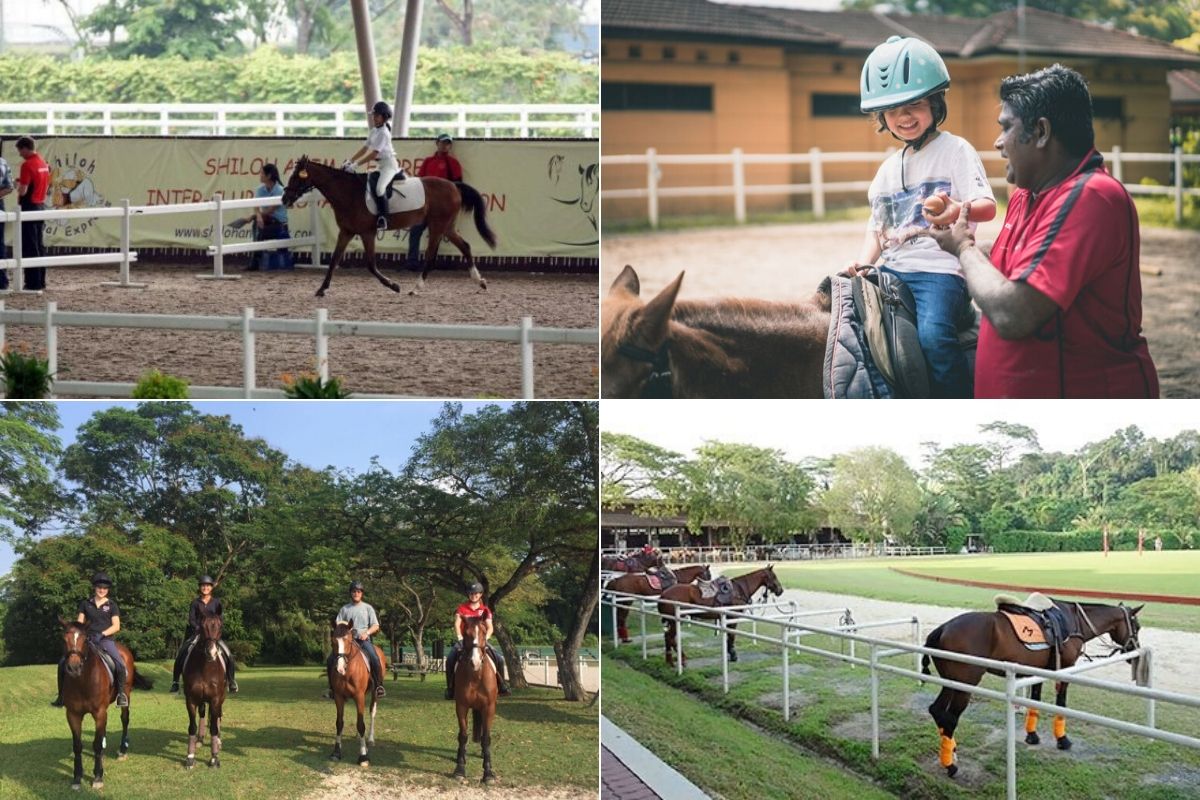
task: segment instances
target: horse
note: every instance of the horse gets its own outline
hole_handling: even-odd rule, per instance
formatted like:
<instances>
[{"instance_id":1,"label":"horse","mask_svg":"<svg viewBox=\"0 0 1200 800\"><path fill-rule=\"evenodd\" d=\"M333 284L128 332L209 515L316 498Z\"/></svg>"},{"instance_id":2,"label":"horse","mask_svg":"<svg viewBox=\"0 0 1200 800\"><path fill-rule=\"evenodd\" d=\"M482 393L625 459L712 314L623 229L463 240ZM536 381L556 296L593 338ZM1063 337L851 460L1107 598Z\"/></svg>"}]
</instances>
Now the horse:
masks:
<instances>
[{"instance_id":1,"label":"horse","mask_svg":"<svg viewBox=\"0 0 1200 800\"><path fill-rule=\"evenodd\" d=\"M481 743L483 766L482 784L490 784L496 777L492 769L490 732L495 715L498 692L497 677L492 659L485 651L486 620L478 617L463 618L463 630L462 650L458 659L454 675L454 698L459 730L455 777L466 779L466 750L468 738L468 710L472 714L471 740Z\"/></svg>"},{"instance_id":2,"label":"horse","mask_svg":"<svg viewBox=\"0 0 1200 800\"><path fill-rule=\"evenodd\" d=\"M676 301L684 272L652 299L643 302L637 272L627 264L611 286L602 308L601 385L603 398L823 398L822 372L830 320L830 297L818 291L805 303L774 302L754 299L726 299L706 301Z\"/></svg>"},{"instance_id":3,"label":"horse","mask_svg":"<svg viewBox=\"0 0 1200 800\"><path fill-rule=\"evenodd\" d=\"M1028 650L1017 636L1009 619L1000 612L966 612L933 629L924 646L1045 669L1054 669L1073 666L1087 642L1108 633L1121 651L1137 649L1140 624L1136 616L1144 606L1133 608L1095 603L1068 602L1053 600L1053 604L1063 611L1068 622L1069 633L1060 648L1060 666L1054 666L1054 649ZM969 703L971 694L944 686L928 709L938 728L940 736L940 762L950 778L957 773L955 730L961 715ZM1000 676L1005 673L956 661L923 655L922 672L928 675L931 660L941 678L977 686L986 671ZM1072 742L1066 735L1066 717L1055 715L1054 730L1058 749L1069 750ZM1040 741L1036 731L1039 711L1029 708L1026 719L1026 743L1036 745ZM1066 708L1068 682L1056 682L1056 705ZM1032 686L1031 698L1040 702L1042 683ZM1131 665L1136 676L1138 659L1133 659Z\"/></svg>"},{"instance_id":4,"label":"horse","mask_svg":"<svg viewBox=\"0 0 1200 800\"><path fill-rule=\"evenodd\" d=\"M629 555L621 556L603 556L601 565L602 569L619 572L643 573L652 568L663 567L663 561L661 552L657 551L648 554L644 552L638 551Z\"/></svg>"},{"instance_id":5,"label":"horse","mask_svg":"<svg viewBox=\"0 0 1200 800\"><path fill-rule=\"evenodd\" d=\"M656 588L651 582L649 574L643 573L628 573L614 578L605 585L606 590L614 591L651 597L658 596L662 591L675 585L691 583L697 579L711 580L711 572L708 565L697 565L680 567L672 570L665 566L659 568L660 587ZM618 633L622 644L631 642L626 625L630 607L617 600L616 607Z\"/></svg>"},{"instance_id":6,"label":"horse","mask_svg":"<svg viewBox=\"0 0 1200 800\"><path fill-rule=\"evenodd\" d=\"M93 741L94 767L91 788L102 789L104 784L104 757L108 707L116 698L116 686L95 647L89 641L86 627L74 621L60 620L63 625L63 646L65 661L62 698L73 741L74 766L72 788L79 791L83 775L82 754L82 724L84 716L90 714L95 722L95 733ZM132 702L132 688L150 689L153 685L150 681L137 674L133 654L123 643L117 643L116 647L124 662L127 678L126 695ZM129 747L128 735L130 707L121 708L122 733L118 761L126 760Z\"/></svg>"},{"instance_id":7,"label":"horse","mask_svg":"<svg viewBox=\"0 0 1200 800\"><path fill-rule=\"evenodd\" d=\"M378 700L375 695L370 666L365 656L359 649L363 644L356 641L355 630L345 621L337 623L332 633L336 656L329 668L328 676L337 710L335 746L329 759L341 761L341 743L344 720L344 704L348 698L353 698L357 711L357 729L360 745L358 764L365 769L369 766L368 746L374 746L374 731ZM364 719L365 701L368 694L370 698L370 731L364 736L366 729ZM374 647L383 671L386 675L387 663L382 649L372 643L366 646Z\"/></svg>"},{"instance_id":8,"label":"horse","mask_svg":"<svg viewBox=\"0 0 1200 800\"><path fill-rule=\"evenodd\" d=\"M361 237L370 272L384 285L396 293L401 287L378 272L375 261L377 216L367 208L364 198L366 190L366 176L347 172L302 156L296 164L283 193L282 204L289 209L304 194L315 188L319 190L333 209L339 233L324 280L316 294L317 298L324 295L350 241L356 236ZM441 238L448 238L465 257L471 280L477 281L481 289L486 290L486 283L475 266L470 246L455 230L456 218L461 211L472 212L476 229L489 247L496 248L496 237L486 221L486 202L476 189L465 183L457 183L436 177L419 178L425 189L424 207L388 215L388 229L408 229L420 223L427 225L429 237L423 270L415 288L408 293L414 296L424 285L426 276L434 268Z\"/></svg>"},{"instance_id":9,"label":"horse","mask_svg":"<svg viewBox=\"0 0 1200 800\"><path fill-rule=\"evenodd\" d=\"M783 588L773 570L773 565L762 568L732 579L733 593L729 603L720 603L716 596L705 598L700 587L694 583L677 585L661 592L658 610L663 619L664 629L665 657L669 665L674 665L674 652L677 648L678 615L679 607L665 601L673 601L716 608L727 606L745 605L751 602L754 594L764 586L777 597L783 593ZM736 622L728 623L727 647L730 662L738 661L734 643ZM687 616L705 619L720 619L720 613L701 612ZM688 661L680 646L679 656L684 664Z\"/></svg>"},{"instance_id":10,"label":"horse","mask_svg":"<svg viewBox=\"0 0 1200 800\"><path fill-rule=\"evenodd\" d=\"M188 751L185 763L187 769L194 768L197 742L202 743L204 719L208 709L211 758L208 763L209 768L220 768L220 740L222 712L226 689L226 668L220 658L221 653L219 644L222 634L222 619L216 615L205 614L201 620L200 629L201 641L195 646L185 662L182 675L189 721L188 734ZM199 715L200 725L196 723L197 711Z\"/></svg>"}]
</instances>

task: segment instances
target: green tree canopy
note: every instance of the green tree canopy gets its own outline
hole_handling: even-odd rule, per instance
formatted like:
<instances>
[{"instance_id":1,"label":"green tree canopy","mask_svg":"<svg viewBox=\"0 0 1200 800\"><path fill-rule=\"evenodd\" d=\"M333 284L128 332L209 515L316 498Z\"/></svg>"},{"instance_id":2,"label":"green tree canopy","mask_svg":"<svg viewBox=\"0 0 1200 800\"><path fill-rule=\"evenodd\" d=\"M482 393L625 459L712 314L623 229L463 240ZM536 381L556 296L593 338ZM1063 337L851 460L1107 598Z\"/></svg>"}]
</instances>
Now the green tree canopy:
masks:
<instances>
[{"instance_id":1,"label":"green tree canopy","mask_svg":"<svg viewBox=\"0 0 1200 800\"><path fill-rule=\"evenodd\" d=\"M61 442L55 434L59 424L57 409L52 403L5 401L0 403L0 536L10 541L33 535L67 505L68 500L56 476L56 464L61 452Z\"/></svg>"},{"instance_id":2,"label":"green tree canopy","mask_svg":"<svg viewBox=\"0 0 1200 800\"><path fill-rule=\"evenodd\" d=\"M913 526L921 507L921 493L916 474L897 453L885 448L860 448L834 458L834 481L822 500L832 522L853 540L874 543L888 537L901 544L913 542Z\"/></svg>"}]
</instances>

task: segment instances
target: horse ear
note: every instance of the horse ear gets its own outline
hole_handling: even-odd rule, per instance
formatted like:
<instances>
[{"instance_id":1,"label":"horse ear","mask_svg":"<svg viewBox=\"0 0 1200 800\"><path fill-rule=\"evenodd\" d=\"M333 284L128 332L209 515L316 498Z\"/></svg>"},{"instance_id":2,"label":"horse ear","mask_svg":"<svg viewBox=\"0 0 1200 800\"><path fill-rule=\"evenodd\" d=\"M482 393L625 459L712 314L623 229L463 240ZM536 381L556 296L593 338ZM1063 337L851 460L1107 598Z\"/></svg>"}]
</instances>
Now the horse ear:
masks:
<instances>
[{"instance_id":1,"label":"horse ear","mask_svg":"<svg viewBox=\"0 0 1200 800\"><path fill-rule=\"evenodd\" d=\"M1130 615L1135 616L1144 608L1145 604L1142 604L1130 610Z\"/></svg>"},{"instance_id":2,"label":"horse ear","mask_svg":"<svg viewBox=\"0 0 1200 800\"><path fill-rule=\"evenodd\" d=\"M626 265L611 286L609 294L611 295L620 292L628 293L634 297L638 297L640 293L640 282L636 272L630 265Z\"/></svg>"},{"instance_id":3,"label":"horse ear","mask_svg":"<svg viewBox=\"0 0 1200 800\"><path fill-rule=\"evenodd\" d=\"M685 273L681 272L677 278L646 304L638 324L639 331L651 346L656 346L666 338L671 314Z\"/></svg>"},{"instance_id":4,"label":"horse ear","mask_svg":"<svg viewBox=\"0 0 1200 800\"><path fill-rule=\"evenodd\" d=\"M58 619L60 625L65 629L70 625L69 621L61 615L58 615L57 619Z\"/></svg>"}]
</instances>

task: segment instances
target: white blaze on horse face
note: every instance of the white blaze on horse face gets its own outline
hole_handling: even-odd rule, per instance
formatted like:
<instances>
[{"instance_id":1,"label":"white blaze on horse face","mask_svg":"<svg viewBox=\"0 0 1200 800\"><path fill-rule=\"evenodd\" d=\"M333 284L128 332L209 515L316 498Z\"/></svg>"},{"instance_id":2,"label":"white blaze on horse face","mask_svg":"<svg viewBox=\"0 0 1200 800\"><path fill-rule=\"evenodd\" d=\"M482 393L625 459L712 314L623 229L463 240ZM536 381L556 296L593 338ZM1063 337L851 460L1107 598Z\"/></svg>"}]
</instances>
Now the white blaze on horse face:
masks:
<instances>
[{"instance_id":1,"label":"white blaze on horse face","mask_svg":"<svg viewBox=\"0 0 1200 800\"><path fill-rule=\"evenodd\" d=\"M343 638L337 638L337 645L338 651L337 670L338 674L345 675L347 659L345 657L345 642Z\"/></svg>"},{"instance_id":2,"label":"white blaze on horse face","mask_svg":"<svg viewBox=\"0 0 1200 800\"><path fill-rule=\"evenodd\" d=\"M472 645L471 663L474 669L477 670L481 669L482 664L481 653L482 647L477 643Z\"/></svg>"},{"instance_id":3,"label":"white blaze on horse face","mask_svg":"<svg viewBox=\"0 0 1200 800\"><path fill-rule=\"evenodd\" d=\"M217 644L211 640L208 645L208 661L214 661L218 660L218 651Z\"/></svg>"}]
</instances>

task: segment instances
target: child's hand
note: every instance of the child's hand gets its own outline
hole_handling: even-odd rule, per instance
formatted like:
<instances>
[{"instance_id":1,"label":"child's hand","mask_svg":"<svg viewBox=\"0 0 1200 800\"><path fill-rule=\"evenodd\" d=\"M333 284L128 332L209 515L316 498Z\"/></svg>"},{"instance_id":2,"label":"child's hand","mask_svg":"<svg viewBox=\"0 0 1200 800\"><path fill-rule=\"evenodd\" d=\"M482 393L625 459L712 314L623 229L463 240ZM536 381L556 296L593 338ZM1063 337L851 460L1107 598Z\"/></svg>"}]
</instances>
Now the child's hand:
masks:
<instances>
[{"instance_id":1,"label":"child's hand","mask_svg":"<svg viewBox=\"0 0 1200 800\"><path fill-rule=\"evenodd\" d=\"M858 261L852 261L841 274L843 274L848 277L854 277L860 275L867 275L874 267L869 264L864 264Z\"/></svg>"},{"instance_id":2,"label":"child's hand","mask_svg":"<svg viewBox=\"0 0 1200 800\"><path fill-rule=\"evenodd\" d=\"M922 214L931 227L946 227L954 223L958 218L963 204L951 200L945 191L939 191L924 202L922 209Z\"/></svg>"}]
</instances>

